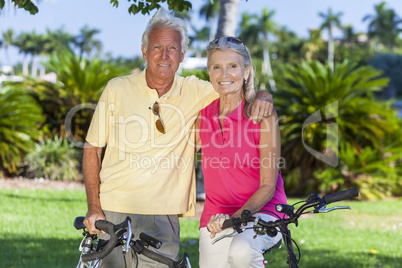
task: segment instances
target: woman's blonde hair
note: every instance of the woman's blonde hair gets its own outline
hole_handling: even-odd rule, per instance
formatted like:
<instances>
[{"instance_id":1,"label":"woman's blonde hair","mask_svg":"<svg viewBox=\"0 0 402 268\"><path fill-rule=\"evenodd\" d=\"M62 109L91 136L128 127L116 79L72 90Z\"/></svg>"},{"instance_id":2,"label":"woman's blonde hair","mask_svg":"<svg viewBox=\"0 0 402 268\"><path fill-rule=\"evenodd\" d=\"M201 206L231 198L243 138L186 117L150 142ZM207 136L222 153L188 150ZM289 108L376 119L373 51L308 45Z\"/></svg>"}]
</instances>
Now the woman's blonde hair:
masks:
<instances>
[{"instance_id":1,"label":"woman's blonde hair","mask_svg":"<svg viewBox=\"0 0 402 268\"><path fill-rule=\"evenodd\" d=\"M248 49L244 43L238 38L229 36L220 37L210 42L206 49L208 62L207 65L209 70L210 64L210 58L213 53L218 50L221 51L225 51L227 50L232 51L240 55L242 59L243 67L246 71L250 67L250 72L248 78L243 81L243 96L245 100L244 113L245 117L250 119L250 109L252 104L255 100L256 94L254 87L255 71Z\"/></svg>"}]
</instances>

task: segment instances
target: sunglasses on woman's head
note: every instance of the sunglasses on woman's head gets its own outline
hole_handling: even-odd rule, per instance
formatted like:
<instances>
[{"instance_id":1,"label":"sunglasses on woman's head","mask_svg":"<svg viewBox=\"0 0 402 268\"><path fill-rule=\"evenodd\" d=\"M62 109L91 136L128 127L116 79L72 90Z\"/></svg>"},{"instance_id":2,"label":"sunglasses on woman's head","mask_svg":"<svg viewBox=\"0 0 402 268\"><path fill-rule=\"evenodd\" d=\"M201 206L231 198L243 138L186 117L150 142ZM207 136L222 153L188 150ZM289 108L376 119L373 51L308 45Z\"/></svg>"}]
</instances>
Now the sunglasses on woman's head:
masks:
<instances>
[{"instance_id":1,"label":"sunglasses on woman's head","mask_svg":"<svg viewBox=\"0 0 402 268\"><path fill-rule=\"evenodd\" d=\"M210 42L210 46L212 44L218 44L220 40L224 39L228 42L231 43L238 45L244 44L242 43L244 42L240 39L235 37L227 36L222 36L224 37L219 37Z\"/></svg>"}]
</instances>

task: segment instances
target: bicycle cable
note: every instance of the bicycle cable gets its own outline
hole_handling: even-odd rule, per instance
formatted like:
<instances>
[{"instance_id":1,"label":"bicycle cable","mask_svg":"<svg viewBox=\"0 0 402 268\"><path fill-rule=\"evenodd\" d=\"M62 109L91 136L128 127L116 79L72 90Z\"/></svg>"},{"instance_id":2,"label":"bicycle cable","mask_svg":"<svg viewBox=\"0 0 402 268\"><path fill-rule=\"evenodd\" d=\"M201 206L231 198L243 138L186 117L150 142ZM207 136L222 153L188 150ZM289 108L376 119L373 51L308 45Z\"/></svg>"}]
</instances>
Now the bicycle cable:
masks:
<instances>
[{"instance_id":1,"label":"bicycle cable","mask_svg":"<svg viewBox=\"0 0 402 268\"><path fill-rule=\"evenodd\" d=\"M282 235L288 237L286 238L290 238L291 242L296 246L298 253L298 257L296 257L295 253L294 256L295 259L291 260L297 263L299 263L299 262L301 258L301 252L299 247L295 240L287 235L286 233L282 233ZM288 252L292 252L292 249L290 247L293 245L286 245L286 242L285 245L287 249Z\"/></svg>"}]
</instances>

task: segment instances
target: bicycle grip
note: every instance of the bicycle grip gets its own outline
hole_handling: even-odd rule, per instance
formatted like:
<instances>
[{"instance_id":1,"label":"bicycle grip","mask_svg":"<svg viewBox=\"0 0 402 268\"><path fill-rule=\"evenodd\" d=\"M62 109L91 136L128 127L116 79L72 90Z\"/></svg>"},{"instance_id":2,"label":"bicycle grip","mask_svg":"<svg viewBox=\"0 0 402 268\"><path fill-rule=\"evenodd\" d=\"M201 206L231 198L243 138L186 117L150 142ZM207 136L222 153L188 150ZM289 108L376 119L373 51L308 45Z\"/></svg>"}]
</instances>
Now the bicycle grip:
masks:
<instances>
[{"instance_id":1,"label":"bicycle grip","mask_svg":"<svg viewBox=\"0 0 402 268\"><path fill-rule=\"evenodd\" d=\"M85 262L91 261L97 259L101 259L107 256L114 248L117 243L118 237L115 233L114 231L114 227L113 223L103 220L99 220L95 222L95 227L100 230L104 231L110 235L110 238L108 242L104 248L100 251L95 252L82 255L82 261Z\"/></svg>"},{"instance_id":2,"label":"bicycle grip","mask_svg":"<svg viewBox=\"0 0 402 268\"><path fill-rule=\"evenodd\" d=\"M327 195L322 198L325 203L327 204L353 198L353 197L357 197L359 194L359 192L357 188L354 188L350 189L339 192L332 194Z\"/></svg>"},{"instance_id":3,"label":"bicycle grip","mask_svg":"<svg viewBox=\"0 0 402 268\"><path fill-rule=\"evenodd\" d=\"M226 229L231 228L234 226L234 223L232 218L228 219L226 219L223 223L222 227L221 228L222 230Z\"/></svg>"},{"instance_id":4,"label":"bicycle grip","mask_svg":"<svg viewBox=\"0 0 402 268\"><path fill-rule=\"evenodd\" d=\"M140 252L139 253L153 260L166 265L170 268L171 267L176 267L173 260L169 258L158 253L152 251L146 248L142 248L142 251Z\"/></svg>"},{"instance_id":5,"label":"bicycle grip","mask_svg":"<svg viewBox=\"0 0 402 268\"><path fill-rule=\"evenodd\" d=\"M157 249L159 249L161 247L162 243L160 240L142 232L140 234L140 238L141 242L146 243L146 244L151 246Z\"/></svg>"}]
</instances>

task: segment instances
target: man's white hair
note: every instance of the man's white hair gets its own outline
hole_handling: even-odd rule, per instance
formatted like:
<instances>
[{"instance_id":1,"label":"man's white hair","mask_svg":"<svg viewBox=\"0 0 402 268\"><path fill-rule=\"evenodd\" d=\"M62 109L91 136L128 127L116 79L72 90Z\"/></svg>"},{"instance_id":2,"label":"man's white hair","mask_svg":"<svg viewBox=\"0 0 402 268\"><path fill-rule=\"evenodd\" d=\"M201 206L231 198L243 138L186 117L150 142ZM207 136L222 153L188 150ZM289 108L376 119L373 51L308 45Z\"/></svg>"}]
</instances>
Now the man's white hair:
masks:
<instances>
[{"instance_id":1,"label":"man's white hair","mask_svg":"<svg viewBox=\"0 0 402 268\"><path fill-rule=\"evenodd\" d=\"M189 41L187 29L185 23L181 18L177 17L173 14L168 12L163 8L159 8L158 10L149 22L142 36L142 43L145 49L147 49L148 42L148 38L151 31L157 28L165 28L175 30L179 32L181 36L181 40L182 52L184 53L187 49Z\"/></svg>"}]
</instances>

